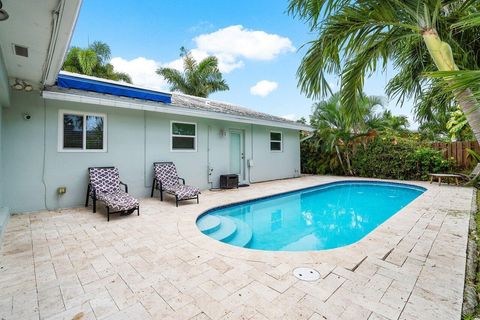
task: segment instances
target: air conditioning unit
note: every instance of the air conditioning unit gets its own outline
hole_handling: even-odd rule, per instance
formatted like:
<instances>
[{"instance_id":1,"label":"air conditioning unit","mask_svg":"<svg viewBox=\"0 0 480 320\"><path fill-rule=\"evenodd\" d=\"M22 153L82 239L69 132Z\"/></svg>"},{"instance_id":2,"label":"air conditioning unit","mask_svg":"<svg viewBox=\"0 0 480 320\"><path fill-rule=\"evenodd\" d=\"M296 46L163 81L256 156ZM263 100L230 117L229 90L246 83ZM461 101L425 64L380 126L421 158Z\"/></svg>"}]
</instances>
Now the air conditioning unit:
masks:
<instances>
[{"instance_id":1,"label":"air conditioning unit","mask_svg":"<svg viewBox=\"0 0 480 320\"><path fill-rule=\"evenodd\" d=\"M223 189L227 189L238 188L239 180L238 175L234 174L229 174L225 175L221 175L220 178L220 188Z\"/></svg>"}]
</instances>

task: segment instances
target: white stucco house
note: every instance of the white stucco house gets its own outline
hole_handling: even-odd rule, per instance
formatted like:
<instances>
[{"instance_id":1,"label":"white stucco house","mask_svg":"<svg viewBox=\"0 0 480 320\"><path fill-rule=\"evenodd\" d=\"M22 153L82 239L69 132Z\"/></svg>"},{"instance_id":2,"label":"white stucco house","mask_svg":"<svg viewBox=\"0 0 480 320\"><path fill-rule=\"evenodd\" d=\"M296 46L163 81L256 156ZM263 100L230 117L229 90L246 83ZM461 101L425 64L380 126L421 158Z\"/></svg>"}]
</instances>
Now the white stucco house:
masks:
<instances>
[{"instance_id":1,"label":"white stucco house","mask_svg":"<svg viewBox=\"0 0 480 320\"><path fill-rule=\"evenodd\" d=\"M229 104L175 93L162 92L130 85L60 71L72 34L81 4L81 0L3 1L3 6L10 18L0 22L0 202L4 218L10 213L80 206L84 203L87 180L87 168L94 166L114 166L119 168L122 179L129 184L130 193L138 197L148 196L151 188L153 161L174 161L179 173L190 184L203 189L218 187L220 174L238 174L240 182L248 184L268 180L296 177L300 175L300 130L312 131L310 127L278 117ZM57 192L60 187L66 187L66 194Z\"/></svg>"}]
</instances>

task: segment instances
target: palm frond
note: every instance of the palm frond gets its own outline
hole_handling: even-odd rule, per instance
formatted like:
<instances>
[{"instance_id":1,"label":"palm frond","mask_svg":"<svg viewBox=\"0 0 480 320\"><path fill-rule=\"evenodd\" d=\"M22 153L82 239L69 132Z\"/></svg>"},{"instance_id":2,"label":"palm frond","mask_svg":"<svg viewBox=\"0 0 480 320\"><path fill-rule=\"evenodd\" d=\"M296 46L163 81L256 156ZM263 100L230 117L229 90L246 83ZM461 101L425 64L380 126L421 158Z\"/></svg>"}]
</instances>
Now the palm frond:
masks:
<instances>
[{"instance_id":1,"label":"palm frond","mask_svg":"<svg viewBox=\"0 0 480 320\"><path fill-rule=\"evenodd\" d=\"M81 72L86 75L92 75L93 70L94 68L98 63L97 55L96 54L93 50L88 49L86 50L79 50L77 53L78 64L79 64Z\"/></svg>"},{"instance_id":2,"label":"palm frond","mask_svg":"<svg viewBox=\"0 0 480 320\"><path fill-rule=\"evenodd\" d=\"M111 56L111 50L108 44L105 43L100 41L95 41L87 48L91 50L92 50L96 53L99 63L103 65L109 61Z\"/></svg>"},{"instance_id":3,"label":"palm frond","mask_svg":"<svg viewBox=\"0 0 480 320\"><path fill-rule=\"evenodd\" d=\"M438 71L425 73L425 75L432 78L439 79L440 81L451 94L452 96L455 92L462 91L471 91L473 95L477 100L480 99L480 70L457 70L453 71Z\"/></svg>"},{"instance_id":4,"label":"palm frond","mask_svg":"<svg viewBox=\"0 0 480 320\"><path fill-rule=\"evenodd\" d=\"M182 73L175 69L171 68L157 68L156 73L164 78L170 85L172 91L181 91L187 93L184 91L189 91L190 89L183 76Z\"/></svg>"},{"instance_id":5,"label":"palm frond","mask_svg":"<svg viewBox=\"0 0 480 320\"><path fill-rule=\"evenodd\" d=\"M476 12L478 13L473 13L463 18L459 21L453 24L452 23L452 28L455 29L463 30L471 28L475 28L480 27L480 12Z\"/></svg>"}]
</instances>

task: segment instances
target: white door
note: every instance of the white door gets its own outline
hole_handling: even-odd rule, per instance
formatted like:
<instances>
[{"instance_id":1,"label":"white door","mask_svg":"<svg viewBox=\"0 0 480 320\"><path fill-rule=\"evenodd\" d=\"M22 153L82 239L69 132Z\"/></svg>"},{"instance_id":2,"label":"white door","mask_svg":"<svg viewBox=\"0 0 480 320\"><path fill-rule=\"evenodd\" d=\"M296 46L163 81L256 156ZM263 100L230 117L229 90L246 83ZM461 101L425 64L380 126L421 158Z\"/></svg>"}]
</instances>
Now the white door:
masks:
<instances>
[{"instance_id":1,"label":"white door","mask_svg":"<svg viewBox=\"0 0 480 320\"><path fill-rule=\"evenodd\" d=\"M229 134L230 148L229 146L230 156L230 174L237 174L239 177L239 182L245 182L244 169L244 142L243 131L239 130L230 130Z\"/></svg>"}]
</instances>

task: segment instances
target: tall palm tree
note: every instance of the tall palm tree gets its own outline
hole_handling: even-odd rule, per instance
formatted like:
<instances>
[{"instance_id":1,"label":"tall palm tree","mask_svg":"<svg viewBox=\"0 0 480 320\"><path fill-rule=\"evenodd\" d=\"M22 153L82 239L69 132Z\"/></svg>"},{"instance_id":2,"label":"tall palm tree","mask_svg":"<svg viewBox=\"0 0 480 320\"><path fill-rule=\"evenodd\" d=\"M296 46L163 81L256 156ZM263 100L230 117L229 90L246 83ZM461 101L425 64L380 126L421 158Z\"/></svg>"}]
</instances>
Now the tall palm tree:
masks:
<instances>
[{"instance_id":1,"label":"tall palm tree","mask_svg":"<svg viewBox=\"0 0 480 320\"><path fill-rule=\"evenodd\" d=\"M210 56L202 60L198 63L186 49L182 47L180 56L183 58L184 69L183 73L173 68L161 67L156 70L157 74L164 77L171 86L171 91L179 91L186 94L206 98L212 93L219 91L224 91L229 89L229 87L223 78L221 73L218 68L218 61L216 57Z\"/></svg>"},{"instance_id":2,"label":"tall palm tree","mask_svg":"<svg viewBox=\"0 0 480 320\"><path fill-rule=\"evenodd\" d=\"M407 117L403 115L393 115L391 111L390 110L386 110L380 115L380 119L381 119L383 123L383 127L386 128L390 129L394 132L404 132L408 130L409 122Z\"/></svg>"},{"instance_id":3,"label":"tall palm tree","mask_svg":"<svg viewBox=\"0 0 480 320\"><path fill-rule=\"evenodd\" d=\"M123 81L128 83L132 83L130 76L124 72L115 72L113 65L108 62L110 60L111 52L110 48L106 43L99 41L95 41L86 48L73 47L69 50L64 63L62 69L66 71L118 81Z\"/></svg>"},{"instance_id":4,"label":"tall palm tree","mask_svg":"<svg viewBox=\"0 0 480 320\"><path fill-rule=\"evenodd\" d=\"M383 107L383 99L373 96L362 96L358 102L358 112L354 113L349 112L348 108L341 103L341 93L335 93L328 99L314 104L311 119L311 124L316 130L318 145L317 147L323 147L325 152L334 153L345 174L353 175L350 159L356 144L360 143L371 134L373 128L371 124L376 122L371 120L376 117L375 110L378 107Z\"/></svg>"},{"instance_id":5,"label":"tall palm tree","mask_svg":"<svg viewBox=\"0 0 480 320\"><path fill-rule=\"evenodd\" d=\"M385 70L390 60L399 73L387 84L387 93L402 100L407 97L414 97L417 102L443 84L437 79L427 79L424 72L456 72L460 69L478 70L480 65L480 42L478 25L460 32L453 29L454 24L469 18L473 14L477 15L480 10L480 2L476 0L455 1L450 0L290 0L289 12L307 21L314 32L318 32L318 38L312 42L298 70L299 86L303 92L312 97L325 96L330 90L325 75L329 73L341 73L341 101L350 108L350 112L356 112L357 97L363 92L364 78L379 70ZM480 142L480 108L476 107L477 101L470 88L464 86L445 92L448 97L451 91L454 99L464 112L476 138ZM454 86L458 79L450 76L446 81Z\"/></svg>"},{"instance_id":6,"label":"tall palm tree","mask_svg":"<svg viewBox=\"0 0 480 320\"><path fill-rule=\"evenodd\" d=\"M480 70L454 70L452 71L441 71L428 73L430 76L441 79L442 83L452 92L471 90L476 99L480 100ZM456 23L452 24L453 29L463 33L468 32L472 30L478 34L480 30L480 13L477 7L477 12L473 12L467 16L463 17Z\"/></svg>"}]
</instances>

